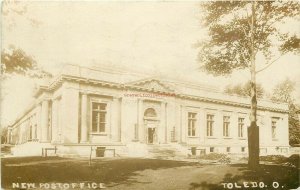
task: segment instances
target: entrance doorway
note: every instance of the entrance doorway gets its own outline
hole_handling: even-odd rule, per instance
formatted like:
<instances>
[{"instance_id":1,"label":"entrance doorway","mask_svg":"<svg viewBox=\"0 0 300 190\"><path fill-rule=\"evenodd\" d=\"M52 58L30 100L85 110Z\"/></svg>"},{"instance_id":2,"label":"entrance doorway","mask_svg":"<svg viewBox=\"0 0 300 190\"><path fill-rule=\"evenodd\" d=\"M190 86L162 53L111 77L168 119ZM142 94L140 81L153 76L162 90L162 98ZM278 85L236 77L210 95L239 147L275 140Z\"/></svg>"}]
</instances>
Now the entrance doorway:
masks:
<instances>
[{"instance_id":1,"label":"entrance doorway","mask_svg":"<svg viewBox=\"0 0 300 190\"><path fill-rule=\"evenodd\" d=\"M148 128L148 144L153 144L154 143L155 135L155 128Z\"/></svg>"},{"instance_id":2,"label":"entrance doorway","mask_svg":"<svg viewBox=\"0 0 300 190\"><path fill-rule=\"evenodd\" d=\"M145 110L144 115L144 120L145 130L146 136L145 134L146 139L145 139L147 144L155 144L157 141L157 129L158 123L156 111L152 108L149 108Z\"/></svg>"}]
</instances>

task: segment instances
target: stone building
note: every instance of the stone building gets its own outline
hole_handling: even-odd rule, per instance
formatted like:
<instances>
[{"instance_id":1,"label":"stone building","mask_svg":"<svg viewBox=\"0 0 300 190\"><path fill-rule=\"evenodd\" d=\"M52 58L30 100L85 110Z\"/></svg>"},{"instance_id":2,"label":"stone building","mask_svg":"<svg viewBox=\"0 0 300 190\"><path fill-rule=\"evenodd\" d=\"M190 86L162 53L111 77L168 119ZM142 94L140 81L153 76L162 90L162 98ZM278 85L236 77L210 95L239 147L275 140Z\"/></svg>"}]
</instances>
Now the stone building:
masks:
<instances>
[{"instance_id":1,"label":"stone building","mask_svg":"<svg viewBox=\"0 0 300 190\"><path fill-rule=\"evenodd\" d=\"M121 156L148 156L155 149L165 151L171 150L181 155L194 154L206 154L211 152L237 154L247 154L247 128L249 124L250 102L249 98L232 96L219 92L217 88L207 85L201 85L165 79L157 77L144 77L126 72L106 69L95 69L73 65L67 65L60 74L50 80L48 84L39 87L35 94L35 102L9 127L8 134L9 143L15 145L13 151L15 155L41 155L42 149L55 147L58 155L96 156L96 149L101 147L106 157L115 154ZM288 124L288 104L276 104L266 100L258 100L258 124L260 128L260 154L285 154L289 153Z\"/></svg>"}]
</instances>

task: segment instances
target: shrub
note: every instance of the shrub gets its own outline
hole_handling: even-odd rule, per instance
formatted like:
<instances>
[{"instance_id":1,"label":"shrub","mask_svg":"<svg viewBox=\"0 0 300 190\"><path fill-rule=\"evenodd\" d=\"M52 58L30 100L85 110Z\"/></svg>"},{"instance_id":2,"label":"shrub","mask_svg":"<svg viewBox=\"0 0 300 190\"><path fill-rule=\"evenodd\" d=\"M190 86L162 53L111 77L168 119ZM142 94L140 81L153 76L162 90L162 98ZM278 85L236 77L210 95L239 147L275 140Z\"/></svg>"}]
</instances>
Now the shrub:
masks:
<instances>
[{"instance_id":1,"label":"shrub","mask_svg":"<svg viewBox=\"0 0 300 190\"><path fill-rule=\"evenodd\" d=\"M260 160L262 161L266 161L278 163L283 163L286 159L287 158L281 155L269 155L267 156L260 156Z\"/></svg>"},{"instance_id":2,"label":"shrub","mask_svg":"<svg viewBox=\"0 0 300 190\"><path fill-rule=\"evenodd\" d=\"M230 157L226 156L225 156L220 159L218 161L223 164L229 164L231 161Z\"/></svg>"},{"instance_id":3,"label":"shrub","mask_svg":"<svg viewBox=\"0 0 300 190\"><path fill-rule=\"evenodd\" d=\"M225 156L226 158L226 154L215 153L211 153L209 154L202 155L201 154L200 159L211 160L218 160L224 157Z\"/></svg>"},{"instance_id":4,"label":"shrub","mask_svg":"<svg viewBox=\"0 0 300 190\"><path fill-rule=\"evenodd\" d=\"M281 155L275 155L261 156L260 159L262 161L267 161L272 162L278 164L283 164L287 166L293 166L299 168L300 156L299 154L294 154L289 157L288 158Z\"/></svg>"},{"instance_id":5,"label":"shrub","mask_svg":"<svg viewBox=\"0 0 300 190\"><path fill-rule=\"evenodd\" d=\"M286 160L287 162L297 167L298 168L299 168L300 156L299 154L294 154L292 155L288 158Z\"/></svg>"},{"instance_id":6,"label":"shrub","mask_svg":"<svg viewBox=\"0 0 300 190\"><path fill-rule=\"evenodd\" d=\"M199 157L200 159L209 160L217 161L223 164L227 164L231 162L231 160L226 154L214 153L209 153L211 154L202 155Z\"/></svg>"}]
</instances>

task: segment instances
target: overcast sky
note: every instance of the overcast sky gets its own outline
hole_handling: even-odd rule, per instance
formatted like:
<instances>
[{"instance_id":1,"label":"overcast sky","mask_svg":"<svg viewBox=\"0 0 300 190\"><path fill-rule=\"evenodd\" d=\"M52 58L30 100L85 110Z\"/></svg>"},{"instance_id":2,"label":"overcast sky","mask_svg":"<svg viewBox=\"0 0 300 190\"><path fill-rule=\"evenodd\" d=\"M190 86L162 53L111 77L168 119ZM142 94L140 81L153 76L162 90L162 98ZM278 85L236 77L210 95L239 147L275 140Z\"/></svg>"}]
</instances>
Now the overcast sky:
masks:
<instances>
[{"instance_id":1,"label":"overcast sky","mask_svg":"<svg viewBox=\"0 0 300 190\"><path fill-rule=\"evenodd\" d=\"M2 17L2 48L6 48L11 44L24 50L27 54L32 55L40 66L53 73L58 72L64 64L69 63L90 66L113 65L117 67L135 68L136 71L145 71L163 75L168 77L201 83L217 85L223 88L228 84L240 83L249 80L249 71L239 71L228 77L214 77L199 71L197 59L198 50L192 46L206 37L205 31L201 25L200 19L201 13L198 2L97 2L93 1L87 2L32 2L4 5ZM7 123L15 118L25 105L30 97L33 83L21 77L16 77L6 84L6 92L10 96L5 96L2 105L2 123ZM273 86L287 77L297 82L297 87L300 87L300 80L299 57L293 56L286 56L257 76L257 80L268 90L272 90ZM298 28L285 25L285 30L294 30Z\"/></svg>"}]
</instances>

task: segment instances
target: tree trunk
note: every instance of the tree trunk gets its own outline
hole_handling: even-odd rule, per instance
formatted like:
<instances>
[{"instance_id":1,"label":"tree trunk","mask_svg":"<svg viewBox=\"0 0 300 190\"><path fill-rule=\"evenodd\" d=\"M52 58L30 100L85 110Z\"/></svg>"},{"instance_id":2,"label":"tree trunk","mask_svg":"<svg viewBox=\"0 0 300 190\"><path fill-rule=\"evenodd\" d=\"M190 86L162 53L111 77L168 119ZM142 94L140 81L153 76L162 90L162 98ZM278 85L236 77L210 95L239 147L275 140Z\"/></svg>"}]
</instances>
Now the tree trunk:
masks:
<instances>
[{"instance_id":1,"label":"tree trunk","mask_svg":"<svg viewBox=\"0 0 300 190\"><path fill-rule=\"evenodd\" d=\"M256 88L256 74L255 57L254 36L254 32L255 12L254 1L252 1L252 13L251 34L251 103L250 126L248 129L248 146L249 156L248 165L250 169L254 169L258 168L259 164L259 128L256 123L257 109Z\"/></svg>"}]
</instances>

